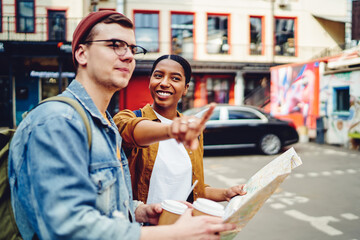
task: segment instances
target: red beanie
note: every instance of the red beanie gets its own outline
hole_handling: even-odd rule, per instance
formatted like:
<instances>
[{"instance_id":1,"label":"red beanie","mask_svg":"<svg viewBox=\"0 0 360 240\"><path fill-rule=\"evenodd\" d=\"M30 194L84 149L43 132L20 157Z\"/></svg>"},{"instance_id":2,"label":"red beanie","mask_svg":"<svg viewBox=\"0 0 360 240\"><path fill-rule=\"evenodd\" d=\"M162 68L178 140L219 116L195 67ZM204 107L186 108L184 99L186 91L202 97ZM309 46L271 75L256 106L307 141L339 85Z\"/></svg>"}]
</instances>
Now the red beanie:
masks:
<instances>
[{"instance_id":1,"label":"red beanie","mask_svg":"<svg viewBox=\"0 0 360 240\"><path fill-rule=\"evenodd\" d=\"M77 26L73 34L72 47L72 57L74 66L77 67L77 62L75 58L75 52L77 49L79 44L81 43L86 39L84 39L88 34L94 25L95 25L102 20L111 15L116 14L123 16L125 16L124 15L118 12L110 10L105 10L103 11L95 12L91 12L89 15L82 19L78 25Z\"/></svg>"}]
</instances>

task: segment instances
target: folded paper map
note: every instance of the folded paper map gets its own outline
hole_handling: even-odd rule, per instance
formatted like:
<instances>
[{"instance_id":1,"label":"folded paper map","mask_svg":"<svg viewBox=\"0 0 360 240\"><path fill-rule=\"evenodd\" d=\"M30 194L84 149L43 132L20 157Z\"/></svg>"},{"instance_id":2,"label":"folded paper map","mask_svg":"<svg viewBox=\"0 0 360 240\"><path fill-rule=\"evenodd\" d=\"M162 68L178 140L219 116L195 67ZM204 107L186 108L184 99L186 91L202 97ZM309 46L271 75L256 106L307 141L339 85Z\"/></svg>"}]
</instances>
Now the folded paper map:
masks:
<instances>
[{"instance_id":1,"label":"folded paper map","mask_svg":"<svg viewBox=\"0 0 360 240\"><path fill-rule=\"evenodd\" d=\"M266 201L291 172L293 169L302 164L302 161L293 148L291 148L273 160L251 177L246 184L247 195L241 196L237 196L231 199L225 209L225 217L224 215L225 222L235 223L237 227L235 230L221 233L221 239L226 240L230 240L234 238L248 222L253 217Z\"/></svg>"}]
</instances>

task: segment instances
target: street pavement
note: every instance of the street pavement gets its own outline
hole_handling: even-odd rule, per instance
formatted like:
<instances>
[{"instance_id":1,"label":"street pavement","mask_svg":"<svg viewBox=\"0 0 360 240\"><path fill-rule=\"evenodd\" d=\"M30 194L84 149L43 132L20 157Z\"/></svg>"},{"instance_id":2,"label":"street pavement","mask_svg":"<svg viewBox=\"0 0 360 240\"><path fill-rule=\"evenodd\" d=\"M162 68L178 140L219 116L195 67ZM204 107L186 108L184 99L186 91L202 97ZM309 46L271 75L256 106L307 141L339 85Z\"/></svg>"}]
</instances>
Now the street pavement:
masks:
<instances>
[{"instance_id":1,"label":"street pavement","mask_svg":"<svg viewBox=\"0 0 360 240\"><path fill-rule=\"evenodd\" d=\"M341 240L360 240L360 152L336 146L318 144L310 142L292 145L302 160L303 164L295 169L268 200L257 213L236 237L237 240L280 240L284 239L299 240L309 239L314 240L332 239ZM214 187L227 187L245 183L254 174L277 156L265 156L250 150L228 152L206 152L204 159L205 182Z\"/></svg>"}]
</instances>

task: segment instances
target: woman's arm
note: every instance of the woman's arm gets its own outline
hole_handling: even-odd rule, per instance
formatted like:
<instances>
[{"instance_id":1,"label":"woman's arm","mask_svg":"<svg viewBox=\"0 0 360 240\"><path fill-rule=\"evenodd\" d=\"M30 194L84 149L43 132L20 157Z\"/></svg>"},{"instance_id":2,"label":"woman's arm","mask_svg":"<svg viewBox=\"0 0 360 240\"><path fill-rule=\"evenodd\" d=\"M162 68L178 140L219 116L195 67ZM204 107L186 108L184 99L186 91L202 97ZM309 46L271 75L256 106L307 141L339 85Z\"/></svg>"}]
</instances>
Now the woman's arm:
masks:
<instances>
[{"instance_id":1,"label":"woman's arm","mask_svg":"<svg viewBox=\"0 0 360 240\"><path fill-rule=\"evenodd\" d=\"M117 114L114 118L114 120L124 141L133 145L143 147L147 146L153 143L172 138L176 139L179 143L183 143L186 148L195 149L199 146L198 137L205 127L205 123L210 117L216 105L211 103L209 110L200 119L192 116L182 116L174 119L171 125L151 121L146 118L137 118L134 113L128 110Z\"/></svg>"},{"instance_id":2,"label":"woman's arm","mask_svg":"<svg viewBox=\"0 0 360 240\"><path fill-rule=\"evenodd\" d=\"M233 197L237 195L239 195L241 196L246 194L245 185L246 184L241 184L243 185L239 185L228 188L219 188L209 187L205 187L205 198L215 201L219 202L222 201L228 201Z\"/></svg>"},{"instance_id":3,"label":"woman's arm","mask_svg":"<svg viewBox=\"0 0 360 240\"><path fill-rule=\"evenodd\" d=\"M157 142L171 138L171 125L166 124L158 122L154 122L149 120L144 120L139 122L138 123L134 129L133 136L134 134L134 139L137 144L141 146L147 146L153 143Z\"/></svg>"}]
</instances>

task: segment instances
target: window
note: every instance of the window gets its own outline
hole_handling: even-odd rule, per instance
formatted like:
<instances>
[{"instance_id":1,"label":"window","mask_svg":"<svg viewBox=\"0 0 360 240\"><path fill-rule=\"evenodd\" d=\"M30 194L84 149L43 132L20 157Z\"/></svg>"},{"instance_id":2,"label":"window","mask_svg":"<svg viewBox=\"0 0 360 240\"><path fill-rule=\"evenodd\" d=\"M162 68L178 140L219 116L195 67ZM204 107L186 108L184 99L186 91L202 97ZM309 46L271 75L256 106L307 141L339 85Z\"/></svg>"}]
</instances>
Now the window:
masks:
<instances>
[{"instance_id":1,"label":"window","mask_svg":"<svg viewBox=\"0 0 360 240\"><path fill-rule=\"evenodd\" d=\"M40 78L41 86L41 99L45 99L50 97L55 96L59 94L59 78L54 78L50 77L52 78ZM62 78L62 90L60 91L64 91L68 85L68 78Z\"/></svg>"},{"instance_id":2,"label":"window","mask_svg":"<svg viewBox=\"0 0 360 240\"><path fill-rule=\"evenodd\" d=\"M48 39L50 40L63 41L66 39L66 22L65 11L58 11L48 10L48 28L49 26L48 33Z\"/></svg>"},{"instance_id":3,"label":"window","mask_svg":"<svg viewBox=\"0 0 360 240\"><path fill-rule=\"evenodd\" d=\"M9 77L5 75L0 75L0 127L7 127L11 125L12 121L9 112L10 114L12 106L10 102L10 101L12 94L9 85Z\"/></svg>"},{"instance_id":4,"label":"window","mask_svg":"<svg viewBox=\"0 0 360 240\"><path fill-rule=\"evenodd\" d=\"M229 95L230 83L229 85L230 80L228 79L214 78L208 78L206 82L207 90L207 94L208 102L225 103L229 103Z\"/></svg>"},{"instance_id":5,"label":"window","mask_svg":"<svg viewBox=\"0 0 360 240\"><path fill-rule=\"evenodd\" d=\"M181 99L181 100L178 105L178 109L181 111L183 111L194 107L194 103L195 85L195 80L192 78L189 83L188 91L187 92L186 96L183 96Z\"/></svg>"},{"instance_id":6,"label":"window","mask_svg":"<svg viewBox=\"0 0 360 240\"><path fill-rule=\"evenodd\" d=\"M262 55L263 53L262 25L262 22L263 18L261 17L250 17L250 55Z\"/></svg>"},{"instance_id":7,"label":"window","mask_svg":"<svg viewBox=\"0 0 360 240\"><path fill-rule=\"evenodd\" d=\"M334 88L334 110L336 112L348 112L350 107L350 102L349 87L341 87L337 88Z\"/></svg>"},{"instance_id":8,"label":"window","mask_svg":"<svg viewBox=\"0 0 360 240\"><path fill-rule=\"evenodd\" d=\"M295 56L295 23L295 19L293 18L276 18L275 21L275 55L282 56Z\"/></svg>"},{"instance_id":9,"label":"window","mask_svg":"<svg viewBox=\"0 0 360 240\"><path fill-rule=\"evenodd\" d=\"M149 52L159 52L159 13L157 12L136 12L134 13L135 33L137 44L143 47Z\"/></svg>"},{"instance_id":10,"label":"window","mask_svg":"<svg viewBox=\"0 0 360 240\"><path fill-rule=\"evenodd\" d=\"M35 25L34 4L34 0L17 0L16 5L17 11L16 16L17 32L26 33L30 33L35 32Z\"/></svg>"},{"instance_id":11,"label":"window","mask_svg":"<svg viewBox=\"0 0 360 240\"><path fill-rule=\"evenodd\" d=\"M239 110L231 109L228 110L229 114L229 120L241 120L256 119L260 119L257 115L251 112Z\"/></svg>"},{"instance_id":12,"label":"window","mask_svg":"<svg viewBox=\"0 0 360 240\"><path fill-rule=\"evenodd\" d=\"M190 110L187 115L192 115L197 117L200 118L208 111L208 108L207 108L205 109L204 109L197 113L193 111ZM209 120L220 120L220 110L219 108L215 108Z\"/></svg>"},{"instance_id":13,"label":"window","mask_svg":"<svg viewBox=\"0 0 360 240\"><path fill-rule=\"evenodd\" d=\"M207 20L207 52L211 54L228 54L229 52L228 31L228 16L210 15L208 15Z\"/></svg>"},{"instance_id":14,"label":"window","mask_svg":"<svg viewBox=\"0 0 360 240\"><path fill-rule=\"evenodd\" d=\"M175 54L181 55L185 58L192 59L194 50L194 17L192 13L171 13L171 35L172 53Z\"/></svg>"},{"instance_id":15,"label":"window","mask_svg":"<svg viewBox=\"0 0 360 240\"><path fill-rule=\"evenodd\" d=\"M220 120L220 109L215 109L213 112L213 113L210 118L209 120Z\"/></svg>"}]
</instances>

